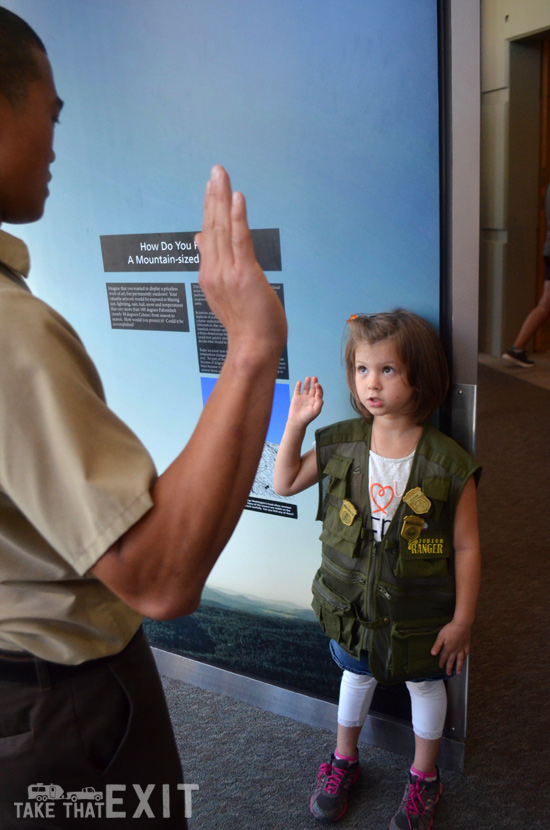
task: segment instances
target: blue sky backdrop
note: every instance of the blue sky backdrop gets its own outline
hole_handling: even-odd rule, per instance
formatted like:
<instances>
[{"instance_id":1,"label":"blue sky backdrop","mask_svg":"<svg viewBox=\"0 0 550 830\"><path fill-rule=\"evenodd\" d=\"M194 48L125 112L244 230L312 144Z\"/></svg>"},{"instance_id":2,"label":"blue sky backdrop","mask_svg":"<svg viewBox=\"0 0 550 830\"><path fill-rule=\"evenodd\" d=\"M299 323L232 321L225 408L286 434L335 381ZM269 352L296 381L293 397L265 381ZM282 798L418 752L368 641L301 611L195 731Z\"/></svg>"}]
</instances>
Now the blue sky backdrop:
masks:
<instances>
[{"instance_id":1,"label":"blue sky backdrop","mask_svg":"<svg viewBox=\"0 0 550 830\"><path fill-rule=\"evenodd\" d=\"M202 410L204 381L199 374L190 287L197 274L104 274L99 235L191 231L200 228L204 186L213 163L222 163L247 197L251 227L280 229L282 270L267 277L283 283L290 328L288 351L290 390L303 375L317 373L325 389L326 407L305 441L311 446L314 428L351 416L341 357L344 322L351 313L385 310L402 304L438 323L439 291L439 190L437 25L436 0L276 0L93 0L4 0L4 4L28 20L47 44L59 93L66 103L57 129L51 191L44 220L34 226L5 228L28 242L32 255L31 289L66 316L79 332L102 374L109 402L146 443L161 472L187 441ZM298 497L298 521L247 512L211 578L211 585L309 606L311 580L320 557L315 511L317 494L313 490ZM111 330L105 282L138 282L186 282L190 333ZM288 386L277 393L288 404Z\"/></svg>"}]
</instances>

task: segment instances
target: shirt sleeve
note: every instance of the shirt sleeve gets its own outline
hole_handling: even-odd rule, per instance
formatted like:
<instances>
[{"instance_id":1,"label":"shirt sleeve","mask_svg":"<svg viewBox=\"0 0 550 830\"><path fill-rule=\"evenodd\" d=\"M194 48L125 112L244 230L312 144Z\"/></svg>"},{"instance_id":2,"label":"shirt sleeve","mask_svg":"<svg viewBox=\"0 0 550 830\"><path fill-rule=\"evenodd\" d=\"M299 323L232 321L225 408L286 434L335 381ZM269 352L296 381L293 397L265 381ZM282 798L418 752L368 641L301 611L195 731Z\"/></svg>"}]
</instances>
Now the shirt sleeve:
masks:
<instances>
[{"instance_id":1,"label":"shirt sleeve","mask_svg":"<svg viewBox=\"0 0 550 830\"><path fill-rule=\"evenodd\" d=\"M106 405L102 385L96 369L79 338L67 322L42 301L15 287L2 292L0 312L0 488L40 534L79 575L86 573L119 537L152 507L150 489L157 475L151 457L136 436Z\"/></svg>"}]
</instances>

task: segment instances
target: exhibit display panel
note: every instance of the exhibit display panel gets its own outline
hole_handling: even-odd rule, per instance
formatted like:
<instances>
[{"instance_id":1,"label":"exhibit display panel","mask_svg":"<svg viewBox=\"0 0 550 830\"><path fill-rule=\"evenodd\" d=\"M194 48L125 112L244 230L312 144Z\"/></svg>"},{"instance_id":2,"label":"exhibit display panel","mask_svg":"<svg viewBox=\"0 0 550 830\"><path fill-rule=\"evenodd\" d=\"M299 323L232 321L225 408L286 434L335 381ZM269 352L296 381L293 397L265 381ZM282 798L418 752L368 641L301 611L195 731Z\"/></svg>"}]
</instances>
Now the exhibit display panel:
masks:
<instances>
[{"instance_id":1,"label":"exhibit display panel","mask_svg":"<svg viewBox=\"0 0 550 830\"><path fill-rule=\"evenodd\" d=\"M451 347L456 308L449 283L453 276L450 138L442 140L445 111L452 116L443 64L453 4L427 0L300 0L234 0L94 0L93 4L58 0L6 0L5 5L27 19L45 41L64 106L55 141L56 159L45 218L35 226L6 229L23 237L32 253L31 289L73 323L100 370L109 403L148 447L161 473L190 437L224 360L225 332L211 313L198 284L199 258L193 235L200 229L204 186L213 163L224 164L235 188L245 193L257 256L289 316L289 338L279 366L272 417L259 470L242 520L210 577L197 613L169 623L146 622L146 629L164 671L242 696L284 698L283 710L296 715L305 706L313 720L337 699L339 675L310 606L312 578L321 559L316 489L285 499L273 490L273 467L295 382L317 374L325 390L325 406L305 438L311 447L315 428L352 416L342 359L342 337L349 314L407 307L446 331ZM377 742L376 717L395 719L395 729L408 741L408 695L401 689L377 692L367 736ZM474 407L468 405L453 422L471 444ZM452 351L455 361L476 350L475 336ZM464 717L448 731L452 741L464 738ZM463 709L464 683L458 694Z\"/></svg>"}]
</instances>

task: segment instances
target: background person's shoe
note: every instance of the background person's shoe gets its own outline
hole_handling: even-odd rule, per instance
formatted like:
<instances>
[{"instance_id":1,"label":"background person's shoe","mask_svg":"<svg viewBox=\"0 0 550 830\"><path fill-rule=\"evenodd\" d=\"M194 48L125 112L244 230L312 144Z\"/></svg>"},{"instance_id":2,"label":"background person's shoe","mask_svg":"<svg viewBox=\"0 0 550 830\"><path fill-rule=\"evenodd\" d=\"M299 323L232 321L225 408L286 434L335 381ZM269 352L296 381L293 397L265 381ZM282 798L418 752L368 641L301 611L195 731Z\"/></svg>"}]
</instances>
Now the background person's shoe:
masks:
<instances>
[{"instance_id":1,"label":"background person's shoe","mask_svg":"<svg viewBox=\"0 0 550 830\"><path fill-rule=\"evenodd\" d=\"M524 350L511 346L502 356L502 358L524 368L529 368L535 365L535 361L529 358Z\"/></svg>"}]
</instances>

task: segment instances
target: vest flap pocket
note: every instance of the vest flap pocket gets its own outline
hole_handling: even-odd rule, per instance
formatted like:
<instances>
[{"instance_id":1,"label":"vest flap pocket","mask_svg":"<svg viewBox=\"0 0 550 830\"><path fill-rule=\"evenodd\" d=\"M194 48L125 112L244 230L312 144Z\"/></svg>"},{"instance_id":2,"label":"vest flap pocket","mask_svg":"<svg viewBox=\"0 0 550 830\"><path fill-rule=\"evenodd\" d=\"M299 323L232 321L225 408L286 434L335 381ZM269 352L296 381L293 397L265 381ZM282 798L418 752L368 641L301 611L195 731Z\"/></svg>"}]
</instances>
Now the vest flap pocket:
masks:
<instances>
[{"instance_id":1,"label":"vest flap pocket","mask_svg":"<svg viewBox=\"0 0 550 830\"><path fill-rule=\"evenodd\" d=\"M326 584L325 580L319 569L314 579L312 585L312 590L314 595L319 601L323 605L327 607L336 614L345 615L353 614L352 605L350 601L336 592Z\"/></svg>"},{"instance_id":2,"label":"vest flap pocket","mask_svg":"<svg viewBox=\"0 0 550 830\"><path fill-rule=\"evenodd\" d=\"M422 490L428 498L447 502L450 488L450 479L446 477L436 476L425 476L422 481Z\"/></svg>"},{"instance_id":3,"label":"vest flap pocket","mask_svg":"<svg viewBox=\"0 0 550 830\"><path fill-rule=\"evenodd\" d=\"M401 537L399 541L400 549L395 569L395 576L402 578L419 578L445 576L448 572L448 560L451 554L451 546L449 536L446 532L436 531L430 534L429 531L423 531L416 540L407 540Z\"/></svg>"},{"instance_id":4,"label":"vest flap pocket","mask_svg":"<svg viewBox=\"0 0 550 830\"><path fill-rule=\"evenodd\" d=\"M438 476L426 476L422 482L422 491L433 503L434 510L433 515L439 521L445 504L448 501L451 479L446 477Z\"/></svg>"},{"instance_id":5,"label":"vest flap pocket","mask_svg":"<svg viewBox=\"0 0 550 830\"><path fill-rule=\"evenodd\" d=\"M322 473L336 478L345 480L348 472L353 460L351 457L346 457L337 455L333 455L328 461Z\"/></svg>"},{"instance_id":6,"label":"vest flap pocket","mask_svg":"<svg viewBox=\"0 0 550 830\"><path fill-rule=\"evenodd\" d=\"M340 514L340 510L343 503L339 500L335 500L336 504L329 502L327 506L325 519L323 523L323 529L319 538L321 541L340 552L348 556L353 557L356 553L360 539L361 529L362 525L360 516L355 516L350 526L342 521Z\"/></svg>"},{"instance_id":7,"label":"vest flap pocket","mask_svg":"<svg viewBox=\"0 0 550 830\"><path fill-rule=\"evenodd\" d=\"M450 547L448 543L448 535L444 532L435 532L430 534L429 532L422 532L418 538L413 540L400 539L400 555L402 559L411 561L419 559L444 559L449 557L450 553Z\"/></svg>"},{"instance_id":8,"label":"vest flap pocket","mask_svg":"<svg viewBox=\"0 0 550 830\"><path fill-rule=\"evenodd\" d=\"M392 675L396 677L408 676L410 678L430 677L439 675L444 676L445 671L439 667L439 655L434 656L430 653L439 632L449 621L449 617L444 618L403 621L393 623L391 635L392 645Z\"/></svg>"},{"instance_id":9,"label":"vest flap pocket","mask_svg":"<svg viewBox=\"0 0 550 830\"><path fill-rule=\"evenodd\" d=\"M347 638L351 630L355 617L351 602L327 586L319 569L313 581L312 588L313 597L312 606L326 635L338 642Z\"/></svg>"},{"instance_id":10,"label":"vest flap pocket","mask_svg":"<svg viewBox=\"0 0 550 830\"><path fill-rule=\"evenodd\" d=\"M323 475L331 476L331 480L328 487L328 493L341 498L345 498L346 492L347 475L353 460L351 457L345 457L337 455L333 455L328 461L323 471Z\"/></svg>"}]
</instances>

